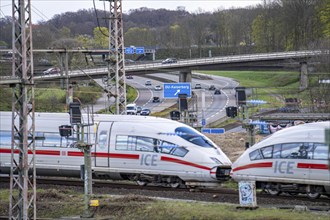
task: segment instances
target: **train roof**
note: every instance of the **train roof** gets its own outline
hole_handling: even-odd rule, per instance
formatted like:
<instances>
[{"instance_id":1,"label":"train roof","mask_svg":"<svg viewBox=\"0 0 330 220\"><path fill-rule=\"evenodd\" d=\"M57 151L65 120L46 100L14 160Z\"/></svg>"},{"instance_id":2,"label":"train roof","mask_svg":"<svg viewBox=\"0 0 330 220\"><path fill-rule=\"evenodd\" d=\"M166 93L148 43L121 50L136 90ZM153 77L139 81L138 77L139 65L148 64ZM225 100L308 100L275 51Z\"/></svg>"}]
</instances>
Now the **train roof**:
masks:
<instances>
[{"instance_id":1,"label":"train roof","mask_svg":"<svg viewBox=\"0 0 330 220\"><path fill-rule=\"evenodd\" d=\"M256 148L270 145L277 144L295 142L313 142L324 143L325 141L325 129L330 129L330 121L323 121L325 122L320 122L308 123L290 127L276 132L260 142L254 145L252 148Z\"/></svg>"},{"instance_id":2,"label":"train roof","mask_svg":"<svg viewBox=\"0 0 330 220\"><path fill-rule=\"evenodd\" d=\"M141 123L154 123L152 124L161 123L164 127L166 123L167 126L186 126L185 124L175 121L163 118L155 117L151 116L129 115L116 115L98 114L94 114L94 123L103 121L116 122ZM62 125L66 125L70 124L70 115L67 113L52 113L36 112L35 117L36 131L54 131L54 129L58 129L58 126ZM12 112L0 112L1 123L0 124L0 130L10 130L12 123ZM88 122L88 118L86 114L82 114L82 123L86 124L92 121L90 117Z\"/></svg>"}]
</instances>

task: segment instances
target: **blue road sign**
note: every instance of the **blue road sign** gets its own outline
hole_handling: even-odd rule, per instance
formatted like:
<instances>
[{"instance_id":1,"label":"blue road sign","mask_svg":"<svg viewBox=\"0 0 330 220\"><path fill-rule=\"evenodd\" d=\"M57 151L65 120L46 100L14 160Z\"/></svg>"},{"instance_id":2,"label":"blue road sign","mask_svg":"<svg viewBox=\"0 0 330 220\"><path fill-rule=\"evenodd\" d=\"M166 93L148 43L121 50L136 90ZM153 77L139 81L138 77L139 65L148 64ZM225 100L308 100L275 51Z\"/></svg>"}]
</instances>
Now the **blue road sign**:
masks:
<instances>
[{"instance_id":1,"label":"blue road sign","mask_svg":"<svg viewBox=\"0 0 330 220\"><path fill-rule=\"evenodd\" d=\"M191 97L191 84L189 83L164 83L164 91L163 89L164 94L164 98L178 98L179 94L187 94L187 97Z\"/></svg>"},{"instance_id":2,"label":"blue road sign","mask_svg":"<svg viewBox=\"0 0 330 220\"><path fill-rule=\"evenodd\" d=\"M205 126L206 124L206 120L204 119L202 119L202 126Z\"/></svg>"},{"instance_id":3,"label":"blue road sign","mask_svg":"<svg viewBox=\"0 0 330 220\"><path fill-rule=\"evenodd\" d=\"M125 48L125 54L134 54L134 48L132 47L129 47Z\"/></svg>"},{"instance_id":4,"label":"blue road sign","mask_svg":"<svg viewBox=\"0 0 330 220\"><path fill-rule=\"evenodd\" d=\"M202 133L217 134L221 134L225 133L225 129L223 128L202 128L201 131Z\"/></svg>"},{"instance_id":5,"label":"blue road sign","mask_svg":"<svg viewBox=\"0 0 330 220\"><path fill-rule=\"evenodd\" d=\"M135 52L137 54L144 54L145 52L144 47L136 47Z\"/></svg>"}]
</instances>

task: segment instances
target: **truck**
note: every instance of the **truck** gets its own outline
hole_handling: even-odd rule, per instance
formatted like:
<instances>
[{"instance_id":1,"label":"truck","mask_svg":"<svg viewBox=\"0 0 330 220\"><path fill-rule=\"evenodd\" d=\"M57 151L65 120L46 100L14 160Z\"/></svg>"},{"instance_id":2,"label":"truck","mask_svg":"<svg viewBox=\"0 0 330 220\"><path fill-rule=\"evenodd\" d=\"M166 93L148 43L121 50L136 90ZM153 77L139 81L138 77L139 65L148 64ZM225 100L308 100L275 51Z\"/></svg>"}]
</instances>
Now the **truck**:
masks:
<instances>
[{"instance_id":1,"label":"truck","mask_svg":"<svg viewBox=\"0 0 330 220\"><path fill-rule=\"evenodd\" d=\"M137 105L134 103L130 104L129 103L126 107L126 114L129 115L137 115L138 109L137 110Z\"/></svg>"}]
</instances>

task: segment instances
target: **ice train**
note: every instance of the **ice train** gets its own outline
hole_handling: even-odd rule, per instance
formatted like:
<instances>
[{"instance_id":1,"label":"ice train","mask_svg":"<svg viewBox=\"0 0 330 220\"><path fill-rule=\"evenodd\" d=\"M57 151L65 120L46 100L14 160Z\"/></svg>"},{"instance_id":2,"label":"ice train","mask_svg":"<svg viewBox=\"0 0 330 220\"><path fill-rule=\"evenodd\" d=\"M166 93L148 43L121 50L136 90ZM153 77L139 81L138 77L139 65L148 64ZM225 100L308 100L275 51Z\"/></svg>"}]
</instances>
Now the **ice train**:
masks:
<instances>
[{"instance_id":1,"label":"ice train","mask_svg":"<svg viewBox=\"0 0 330 220\"><path fill-rule=\"evenodd\" d=\"M203 134L185 124L167 119L147 116L123 115L94 115L94 126L85 128L85 142L92 143L92 170L94 178L106 178L116 180L132 180L141 185L152 183L174 187L182 185L191 186L214 186L230 178L231 162L218 146ZM82 151L74 147L77 140L74 130L69 134L60 135L59 127L71 130L70 126L63 126L69 124L70 116L66 113L35 113L35 154L37 175L80 177L80 166L84 163ZM6 174L10 173L11 151L11 112L0 112L0 174ZM86 116L81 118L86 121Z\"/></svg>"},{"instance_id":2,"label":"ice train","mask_svg":"<svg viewBox=\"0 0 330 220\"><path fill-rule=\"evenodd\" d=\"M317 198L322 194L330 196L329 146L325 140L326 132L330 133L330 121L318 122L299 125L278 131L245 151L232 165L231 177L237 181L256 181L257 187L263 189L274 196L284 192L294 195L301 193L307 194L307 196L313 199Z\"/></svg>"}]
</instances>

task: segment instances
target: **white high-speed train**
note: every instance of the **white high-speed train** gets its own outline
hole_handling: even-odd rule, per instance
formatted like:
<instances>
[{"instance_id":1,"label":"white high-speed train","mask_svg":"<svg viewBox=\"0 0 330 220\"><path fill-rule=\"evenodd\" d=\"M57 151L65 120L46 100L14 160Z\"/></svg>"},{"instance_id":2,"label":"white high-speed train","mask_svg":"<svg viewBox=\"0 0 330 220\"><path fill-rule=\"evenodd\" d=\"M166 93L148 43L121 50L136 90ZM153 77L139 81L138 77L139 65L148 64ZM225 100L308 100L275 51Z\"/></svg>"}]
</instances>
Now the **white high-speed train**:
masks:
<instances>
[{"instance_id":1,"label":"white high-speed train","mask_svg":"<svg viewBox=\"0 0 330 220\"><path fill-rule=\"evenodd\" d=\"M203 134L185 124L167 119L147 116L115 115L94 115L94 126L85 128L85 142L92 144L92 171L95 178L105 178L117 180L133 180L142 185L153 183L175 187L184 184L188 186L213 186L230 178L231 162L218 146ZM36 156L35 157L37 175L65 176L80 177L80 166L84 164L83 152L73 146L77 139L75 134L60 136L59 130L60 126L69 124L70 115L66 113L35 113ZM11 158L11 112L0 112L0 174L9 173ZM83 121L88 122L84 115Z\"/></svg>"},{"instance_id":2,"label":"white high-speed train","mask_svg":"<svg viewBox=\"0 0 330 220\"><path fill-rule=\"evenodd\" d=\"M309 198L317 198L322 194L330 196L329 146L325 142L325 132L329 132L330 126L330 121L318 122L299 125L278 131L262 141L247 149L232 165L231 177L237 181L256 181L257 187L263 189L273 195L277 195L283 192L287 192L293 195L300 193L306 193Z\"/></svg>"}]
</instances>

